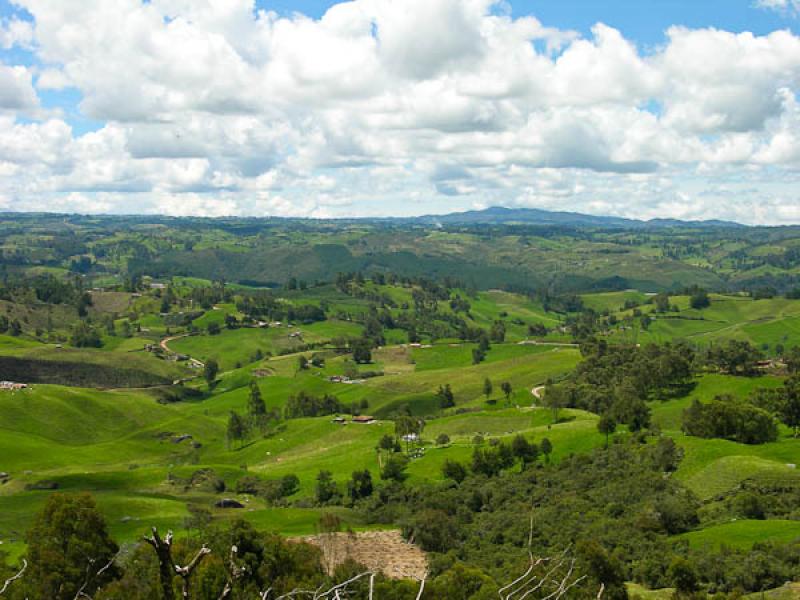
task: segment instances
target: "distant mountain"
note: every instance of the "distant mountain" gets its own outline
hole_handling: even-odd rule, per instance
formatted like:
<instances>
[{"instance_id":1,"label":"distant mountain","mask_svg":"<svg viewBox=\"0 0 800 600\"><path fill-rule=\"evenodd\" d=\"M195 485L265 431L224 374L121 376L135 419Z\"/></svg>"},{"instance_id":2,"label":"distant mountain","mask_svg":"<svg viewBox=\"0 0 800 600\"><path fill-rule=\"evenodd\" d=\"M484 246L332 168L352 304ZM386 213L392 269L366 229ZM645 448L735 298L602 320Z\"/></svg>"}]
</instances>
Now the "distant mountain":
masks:
<instances>
[{"instance_id":1,"label":"distant mountain","mask_svg":"<svg viewBox=\"0 0 800 600\"><path fill-rule=\"evenodd\" d=\"M552 225L612 228L671 228L702 227L720 227L737 228L746 226L738 223L719 220L697 221L685 221L673 219L655 219L648 221L609 216L599 216L570 212L551 211L529 208L514 209L502 207L492 207L484 210L477 210L439 215L428 215L415 218L401 220L433 225L508 224Z\"/></svg>"}]
</instances>

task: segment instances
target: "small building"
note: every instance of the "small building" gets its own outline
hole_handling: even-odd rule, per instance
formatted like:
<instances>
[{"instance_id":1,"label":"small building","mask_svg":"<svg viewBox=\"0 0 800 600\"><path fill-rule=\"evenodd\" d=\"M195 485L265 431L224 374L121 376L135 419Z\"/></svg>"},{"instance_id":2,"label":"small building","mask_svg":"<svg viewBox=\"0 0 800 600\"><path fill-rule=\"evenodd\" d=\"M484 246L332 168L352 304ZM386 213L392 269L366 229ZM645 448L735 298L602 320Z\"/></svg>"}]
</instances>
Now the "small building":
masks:
<instances>
[{"instance_id":1,"label":"small building","mask_svg":"<svg viewBox=\"0 0 800 600\"><path fill-rule=\"evenodd\" d=\"M346 419L344 417L338 416L331 420L332 423L342 425L346 423Z\"/></svg>"},{"instance_id":2,"label":"small building","mask_svg":"<svg viewBox=\"0 0 800 600\"><path fill-rule=\"evenodd\" d=\"M420 440L420 436L416 433L411 432L413 433L406 434L402 436L402 440L406 442L416 442Z\"/></svg>"},{"instance_id":3,"label":"small building","mask_svg":"<svg viewBox=\"0 0 800 600\"><path fill-rule=\"evenodd\" d=\"M372 424L376 423L376 419L372 416L366 415L362 415L360 416L356 416L352 417L352 422L358 424Z\"/></svg>"},{"instance_id":4,"label":"small building","mask_svg":"<svg viewBox=\"0 0 800 600\"><path fill-rule=\"evenodd\" d=\"M17 391L27 389L27 384L8 381L0 381L0 390L4 390Z\"/></svg>"}]
</instances>

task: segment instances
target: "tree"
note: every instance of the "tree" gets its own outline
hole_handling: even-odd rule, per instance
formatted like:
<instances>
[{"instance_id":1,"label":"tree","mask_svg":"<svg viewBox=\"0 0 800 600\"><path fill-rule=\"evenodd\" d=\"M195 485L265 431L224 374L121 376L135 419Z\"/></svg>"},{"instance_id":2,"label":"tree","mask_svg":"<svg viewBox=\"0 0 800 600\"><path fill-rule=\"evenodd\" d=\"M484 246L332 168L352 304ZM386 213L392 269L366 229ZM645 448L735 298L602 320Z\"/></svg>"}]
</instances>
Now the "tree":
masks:
<instances>
[{"instance_id":1,"label":"tree","mask_svg":"<svg viewBox=\"0 0 800 600\"><path fill-rule=\"evenodd\" d=\"M366 469L362 471L356 471L352 473L351 479L348 483L348 494L353 502L370 496L373 492L373 484L371 474L369 470Z\"/></svg>"},{"instance_id":2,"label":"tree","mask_svg":"<svg viewBox=\"0 0 800 600\"><path fill-rule=\"evenodd\" d=\"M611 412L616 422L627 424L631 431L639 431L649 426L650 420L650 410L640 393L633 377L625 377L614 390L614 397Z\"/></svg>"},{"instance_id":3,"label":"tree","mask_svg":"<svg viewBox=\"0 0 800 600\"><path fill-rule=\"evenodd\" d=\"M445 478L453 480L460 484L467 476L467 468L461 463L447 458L442 466L442 473Z\"/></svg>"},{"instance_id":4,"label":"tree","mask_svg":"<svg viewBox=\"0 0 800 600\"><path fill-rule=\"evenodd\" d=\"M605 447L608 448L609 444L609 438L616 430L617 424L613 417L607 414L603 414L600 418L597 424L597 429L601 434L605 435Z\"/></svg>"},{"instance_id":5,"label":"tree","mask_svg":"<svg viewBox=\"0 0 800 600\"><path fill-rule=\"evenodd\" d=\"M444 446L450 443L450 438L446 433L442 433L437 436L436 440L436 444L439 446Z\"/></svg>"},{"instance_id":6,"label":"tree","mask_svg":"<svg viewBox=\"0 0 800 600\"><path fill-rule=\"evenodd\" d=\"M514 463L514 454L512 448L507 444L500 442L487 448L478 446L473 449L471 468L474 473L478 474L482 474L488 477L493 477L499 474L504 469L511 467Z\"/></svg>"},{"instance_id":7,"label":"tree","mask_svg":"<svg viewBox=\"0 0 800 600\"><path fill-rule=\"evenodd\" d=\"M698 590L697 574L691 563L682 557L677 557L672 560L668 570L668 577L678 595L689 595Z\"/></svg>"},{"instance_id":8,"label":"tree","mask_svg":"<svg viewBox=\"0 0 800 600\"><path fill-rule=\"evenodd\" d=\"M506 404L508 404L510 400L510 396L512 392L512 387L510 383L506 381L501 384L501 389L505 397Z\"/></svg>"},{"instance_id":9,"label":"tree","mask_svg":"<svg viewBox=\"0 0 800 600\"><path fill-rule=\"evenodd\" d=\"M248 412L251 417L258 418L266 415L266 405L261 394L260 388L255 380L251 380L249 389L248 408Z\"/></svg>"},{"instance_id":10,"label":"tree","mask_svg":"<svg viewBox=\"0 0 800 600\"><path fill-rule=\"evenodd\" d=\"M390 452L394 451L396 444L395 438L388 434L384 434L379 441L377 448L379 451L383 451Z\"/></svg>"},{"instance_id":11,"label":"tree","mask_svg":"<svg viewBox=\"0 0 800 600\"><path fill-rule=\"evenodd\" d=\"M475 365L479 364L485 360L486 352L480 348L472 348L472 363Z\"/></svg>"},{"instance_id":12,"label":"tree","mask_svg":"<svg viewBox=\"0 0 800 600\"><path fill-rule=\"evenodd\" d=\"M800 346L792 346L792 348L785 354L784 359L788 370L790 374L796 374L800 373Z\"/></svg>"},{"instance_id":13,"label":"tree","mask_svg":"<svg viewBox=\"0 0 800 600\"><path fill-rule=\"evenodd\" d=\"M322 470L317 474L316 493L316 499L319 504L323 505L337 501L340 495L337 484L333 479L333 476L331 472L327 470Z\"/></svg>"},{"instance_id":14,"label":"tree","mask_svg":"<svg viewBox=\"0 0 800 600\"><path fill-rule=\"evenodd\" d=\"M483 393L486 398L487 403L493 391L493 385L490 379L488 377L484 380L483 387Z\"/></svg>"},{"instance_id":15,"label":"tree","mask_svg":"<svg viewBox=\"0 0 800 600\"><path fill-rule=\"evenodd\" d=\"M705 405L696 400L683 412L683 429L686 434L704 438L721 438L747 444L759 444L774 441L778 438L778 426L772 414L747 402L741 401L729 395L719 395Z\"/></svg>"},{"instance_id":16,"label":"tree","mask_svg":"<svg viewBox=\"0 0 800 600\"><path fill-rule=\"evenodd\" d=\"M539 447L542 453L545 457L546 462L549 463L550 461L550 455L553 449L552 444L548 438L543 438L541 442Z\"/></svg>"},{"instance_id":17,"label":"tree","mask_svg":"<svg viewBox=\"0 0 800 600\"><path fill-rule=\"evenodd\" d=\"M419 436L423 429L425 424L423 420L407 416L400 416L395 421L395 434L397 437L406 439L406 450L408 453L409 447L409 438L414 435Z\"/></svg>"},{"instance_id":18,"label":"tree","mask_svg":"<svg viewBox=\"0 0 800 600\"><path fill-rule=\"evenodd\" d=\"M708 294L705 290L698 288L691 295L690 300L690 304L691 308L700 310L706 308L710 306L710 299Z\"/></svg>"},{"instance_id":19,"label":"tree","mask_svg":"<svg viewBox=\"0 0 800 600\"><path fill-rule=\"evenodd\" d=\"M670 304L669 297L666 293L660 293L653 297L653 303L655 306L655 311L658 313L664 313L668 312L670 308Z\"/></svg>"},{"instance_id":20,"label":"tree","mask_svg":"<svg viewBox=\"0 0 800 600\"><path fill-rule=\"evenodd\" d=\"M231 411L229 416L226 435L229 449L233 441L238 441L241 443L244 439L247 431L245 422L237 412Z\"/></svg>"},{"instance_id":21,"label":"tree","mask_svg":"<svg viewBox=\"0 0 800 600\"><path fill-rule=\"evenodd\" d=\"M762 358L761 352L747 341L733 340L729 340L726 344L722 344L715 346L710 350L708 355L709 361L722 370L732 375L752 375L757 372L756 365L757 361Z\"/></svg>"},{"instance_id":22,"label":"tree","mask_svg":"<svg viewBox=\"0 0 800 600\"><path fill-rule=\"evenodd\" d=\"M357 364L366 364L371 362L372 358L370 344L366 339L359 339L352 343L353 359Z\"/></svg>"},{"instance_id":23,"label":"tree","mask_svg":"<svg viewBox=\"0 0 800 600\"><path fill-rule=\"evenodd\" d=\"M499 320L494 322L490 330L490 338L492 342L502 343L505 339L506 331L505 323Z\"/></svg>"},{"instance_id":24,"label":"tree","mask_svg":"<svg viewBox=\"0 0 800 600\"><path fill-rule=\"evenodd\" d=\"M518 434L512 442L512 449L514 456L521 460L521 469L524 470L530 464L536 462L539 452L538 446L528 441L524 435Z\"/></svg>"},{"instance_id":25,"label":"tree","mask_svg":"<svg viewBox=\"0 0 800 600\"><path fill-rule=\"evenodd\" d=\"M800 433L800 376L794 375L785 382L783 393L783 401L780 412L780 417L782 422L793 430L794 437L797 438Z\"/></svg>"},{"instance_id":26,"label":"tree","mask_svg":"<svg viewBox=\"0 0 800 600\"><path fill-rule=\"evenodd\" d=\"M391 480L401 482L405 480L407 476L404 470L407 468L409 461L408 457L402 454L394 454L389 457L385 463L381 475L381 479L386 480Z\"/></svg>"},{"instance_id":27,"label":"tree","mask_svg":"<svg viewBox=\"0 0 800 600\"><path fill-rule=\"evenodd\" d=\"M22 332L22 327L20 321L15 319L15 320L11 321L10 326L10 335L15 337L19 337Z\"/></svg>"},{"instance_id":28,"label":"tree","mask_svg":"<svg viewBox=\"0 0 800 600\"><path fill-rule=\"evenodd\" d=\"M216 360L210 357L206 362L204 366L204 377L210 387L215 381L219 370L219 366Z\"/></svg>"},{"instance_id":29,"label":"tree","mask_svg":"<svg viewBox=\"0 0 800 600\"><path fill-rule=\"evenodd\" d=\"M213 336L217 335L221 333L221 329L219 323L215 322L210 322L207 326L207 333L212 336Z\"/></svg>"},{"instance_id":30,"label":"tree","mask_svg":"<svg viewBox=\"0 0 800 600\"><path fill-rule=\"evenodd\" d=\"M446 384L443 386L440 385L437 391L436 396L442 409L450 408L455 406L454 395L449 384Z\"/></svg>"},{"instance_id":31,"label":"tree","mask_svg":"<svg viewBox=\"0 0 800 600\"><path fill-rule=\"evenodd\" d=\"M567 402L566 394L564 390L561 386L557 386L550 383L545 387L542 400L544 405L551 410L554 424L558 422L559 414L560 409L566 406Z\"/></svg>"},{"instance_id":32,"label":"tree","mask_svg":"<svg viewBox=\"0 0 800 600\"><path fill-rule=\"evenodd\" d=\"M297 368L299 372L300 371L308 369L309 360L303 355L302 354L298 356L297 364Z\"/></svg>"},{"instance_id":33,"label":"tree","mask_svg":"<svg viewBox=\"0 0 800 600\"><path fill-rule=\"evenodd\" d=\"M29 569L26 575L29 597L53 600L72 600L81 594L92 595L103 584L112 580L118 575L116 567L112 563L119 549L109 535L103 516L97 508L94 499L88 494L54 494L49 496L42 511L37 515L27 535Z\"/></svg>"},{"instance_id":34,"label":"tree","mask_svg":"<svg viewBox=\"0 0 800 600\"><path fill-rule=\"evenodd\" d=\"M98 348L102 346L102 340L96 329L83 321L79 321L72 329L70 340L70 344L75 347L82 348ZM13 331L13 322L12 329Z\"/></svg>"}]
</instances>

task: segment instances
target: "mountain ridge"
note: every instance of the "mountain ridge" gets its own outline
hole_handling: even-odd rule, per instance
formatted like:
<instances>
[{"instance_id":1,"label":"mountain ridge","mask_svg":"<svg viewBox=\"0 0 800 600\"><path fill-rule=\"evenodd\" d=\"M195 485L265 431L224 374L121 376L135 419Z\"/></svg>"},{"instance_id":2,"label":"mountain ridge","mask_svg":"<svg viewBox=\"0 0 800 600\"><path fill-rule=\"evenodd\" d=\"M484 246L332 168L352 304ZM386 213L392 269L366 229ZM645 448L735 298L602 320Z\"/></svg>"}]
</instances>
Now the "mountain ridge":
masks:
<instances>
[{"instance_id":1,"label":"mountain ridge","mask_svg":"<svg viewBox=\"0 0 800 600\"><path fill-rule=\"evenodd\" d=\"M534 208L511 208L496 206L485 209L409 218L404 220L436 225L479 224L511 224L515 223L528 224L630 228L708 227L744 228L749 226L740 223L718 219L706 220L684 220L668 218L657 218L646 220L600 215L590 215L576 212L560 211L551 211Z\"/></svg>"}]
</instances>

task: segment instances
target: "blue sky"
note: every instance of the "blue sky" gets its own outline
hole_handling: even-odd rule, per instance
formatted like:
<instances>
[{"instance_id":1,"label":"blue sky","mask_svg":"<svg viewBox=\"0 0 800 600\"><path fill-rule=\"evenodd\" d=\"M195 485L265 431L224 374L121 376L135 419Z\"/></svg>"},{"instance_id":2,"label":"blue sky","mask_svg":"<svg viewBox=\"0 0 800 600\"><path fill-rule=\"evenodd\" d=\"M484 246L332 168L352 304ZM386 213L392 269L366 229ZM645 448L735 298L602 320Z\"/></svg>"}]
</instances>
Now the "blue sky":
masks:
<instances>
[{"instance_id":1,"label":"blue sky","mask_svg":"<svg viewBox=\"0 0 800 600\"><path fill-rule=\"evenodd\" d=\"M619 29L627 36L647 46L664 43L664 32L669 26L680 25L692 28L715 27L731 31L750 31L761 34L778 29L787 28L797 32L799 24L797 20L779 12L757 8L752 0L544 0L540 1L518 0L510 4L513 16L534 15L546 24L568 29L575 29L587 35L595 23L602 22ZM258 2L259 7L285 14L297 12L316 18L320 18L332 3L327 1L306 0L302 1L290 1Z\"/></svg>"},{"instance_id":2,"label":"blue sky","mask_svg":"<svg viewBox=\"0 0 800 600\"><path fill-rule=\"evenodd\" d=\"M471 209L498 204L640 217L725 218L757 223L800 221L800 102L800 0L573 0L492 2L488 0L357 0L351 3L232 0L80 0L0 0L0 209L99 212L165 212L170 214L403 215ZM276 11L278 19L257 19L255 8Z\"/></svg>"}]
</instances>

